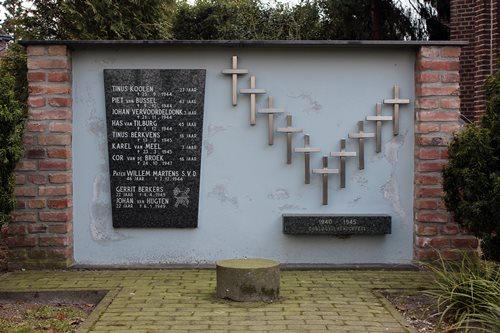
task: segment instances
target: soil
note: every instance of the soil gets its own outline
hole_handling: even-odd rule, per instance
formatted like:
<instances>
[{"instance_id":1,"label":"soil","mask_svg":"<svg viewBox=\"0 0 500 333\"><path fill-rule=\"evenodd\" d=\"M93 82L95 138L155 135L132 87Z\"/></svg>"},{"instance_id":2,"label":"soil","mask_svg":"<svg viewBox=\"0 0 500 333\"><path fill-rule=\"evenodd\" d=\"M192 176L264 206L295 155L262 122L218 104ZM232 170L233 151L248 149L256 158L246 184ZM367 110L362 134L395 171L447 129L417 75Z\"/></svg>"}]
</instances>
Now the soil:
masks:
<instances>
[{"instance_id":1,"label":"soil","mask_svg":"<svg viewBox=\"0 0 500 333\"><path fill-rule=\"evenodd\" d=\"M58 333L75 332L78 327L87 317L95 307L95 304L41 304L21 302L0 304L0 331L7 333L15 333L19 332L28 333Z\"/></svg>"},{"instance_id":2,"label":"soil","mask_svg":"<svg viewBox=\"0 0 500 333\"><path fill-rule=\"evenodd\" d=\"M446 327L450 327L445 319L443 323L440 323L441 320L437 305L437 302L435 298L422 292L410 292L401 290L403 291L385 291L381 292L384 297L399 311L412 327L413 327L420 333L436 333L446 331Z\"/></svg>"}]
</instances>

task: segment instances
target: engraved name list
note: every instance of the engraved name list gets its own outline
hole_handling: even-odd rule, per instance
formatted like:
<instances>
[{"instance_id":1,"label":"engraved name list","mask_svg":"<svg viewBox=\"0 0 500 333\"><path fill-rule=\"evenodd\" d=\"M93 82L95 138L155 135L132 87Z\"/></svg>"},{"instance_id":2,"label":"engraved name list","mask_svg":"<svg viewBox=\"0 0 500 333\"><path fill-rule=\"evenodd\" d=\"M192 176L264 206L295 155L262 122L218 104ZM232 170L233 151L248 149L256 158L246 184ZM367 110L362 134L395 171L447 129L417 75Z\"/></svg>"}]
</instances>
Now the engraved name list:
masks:
<instances>
[{"instance_id":1,"label":"engraved name list","mask_svg":"<svg viewBox=\"0 0 500 333\"><path fill-rule=\"evenodd\" d=\"M204 98L206 70L188 69L104 69L104 78L110 178L113 226L134 228L197 227L202 134L203 124Z\"/></svg>"}]
</instances>

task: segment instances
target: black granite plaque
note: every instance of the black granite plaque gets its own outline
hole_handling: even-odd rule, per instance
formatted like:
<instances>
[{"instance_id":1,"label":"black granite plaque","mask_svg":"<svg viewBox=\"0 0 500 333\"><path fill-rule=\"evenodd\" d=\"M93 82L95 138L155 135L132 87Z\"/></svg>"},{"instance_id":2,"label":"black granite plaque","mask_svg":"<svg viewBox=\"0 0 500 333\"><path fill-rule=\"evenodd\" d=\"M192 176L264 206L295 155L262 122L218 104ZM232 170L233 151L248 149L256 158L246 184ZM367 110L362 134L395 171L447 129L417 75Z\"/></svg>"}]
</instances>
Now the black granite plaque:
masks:
<instances>
[{"instance_id":1,"label":"black granite plaque","mask_svg":"<svg viewBox=\"0 0 500 333\"><path fill-rule=\"evenodd\" d=\"M391 216L387 215L329 215L315 214L311 215L303 214L283 214L283 230L284 234L310 235L378 235L391 233Z\"/></svg>"},{"instance_id":2,"label":"black granite plaque","mask_svg":"<svg viewBox=\"0 0 500 333\"><path fill-rule=\"evenodd\" d=\"M176 227L197 227L199 196L199 185L201 153L206 70L190 69L104 69L104 79L109 161L113 227L151 228Z\"/></svg>"}]
</instances>

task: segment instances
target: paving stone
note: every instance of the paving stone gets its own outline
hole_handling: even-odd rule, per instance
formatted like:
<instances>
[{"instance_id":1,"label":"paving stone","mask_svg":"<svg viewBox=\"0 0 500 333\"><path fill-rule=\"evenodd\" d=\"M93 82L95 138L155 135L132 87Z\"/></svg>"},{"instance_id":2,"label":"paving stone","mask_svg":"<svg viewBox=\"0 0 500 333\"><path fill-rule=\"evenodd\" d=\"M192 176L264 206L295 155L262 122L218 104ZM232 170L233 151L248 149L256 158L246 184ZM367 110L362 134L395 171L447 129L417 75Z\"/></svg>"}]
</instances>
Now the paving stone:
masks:
<instances>
[{"instance_id":1,"label":"paving stone","mask_svg":"<svg viewBox=\"0 0 500 333\"><path fill-rule=\"evenodd\" d=\"M430 284L429 273L396 271L283 271L281 278L281 298L273 303L236 303L215 299L215 270L119 270L113 271L89 271L19 272L1 275L0 291L44 290L107 289L115 292L115 296L85 332L99 333L138 332L180 332L184 333L195 332L298 332L302 333L323 332L408 332L406 326L389 311L374 293L375 289L422 288Z\"/></svg>"}]
</instances>

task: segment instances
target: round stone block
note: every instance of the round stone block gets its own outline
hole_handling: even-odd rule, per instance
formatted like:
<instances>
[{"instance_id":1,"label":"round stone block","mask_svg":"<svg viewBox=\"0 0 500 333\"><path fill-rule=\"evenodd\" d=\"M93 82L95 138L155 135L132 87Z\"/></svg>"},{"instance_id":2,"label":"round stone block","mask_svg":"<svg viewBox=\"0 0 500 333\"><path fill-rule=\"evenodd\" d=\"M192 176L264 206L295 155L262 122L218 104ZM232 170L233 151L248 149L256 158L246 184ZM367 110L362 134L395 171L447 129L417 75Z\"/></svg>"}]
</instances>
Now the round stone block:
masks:
<instances>
[{"instance_id":1,"label":"round stone block","mask_svg":"<svg viewBox=\"0 0 500 333\"><path fill-rule=\"evenodd\" d=\"M230 299L236 301L260 301L269 302L275 300L279 297L280 279L280 264L276 261L265 259L229 259L216 262L217 289L216 293L219 298Z\"/></svg>"}]
</instances>

